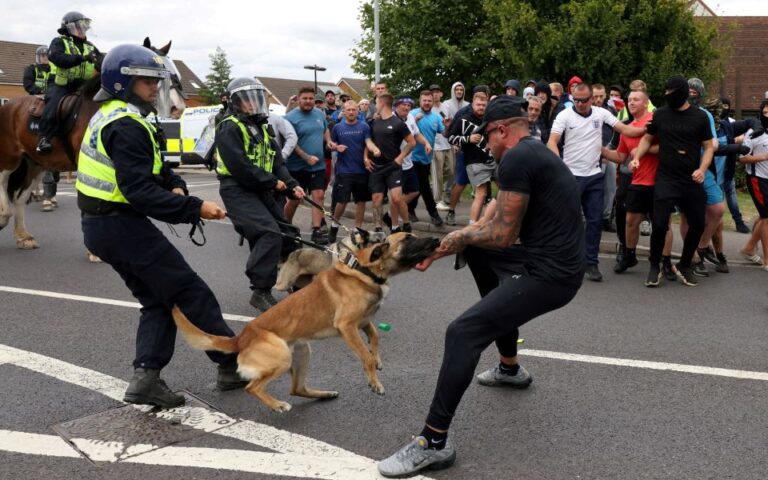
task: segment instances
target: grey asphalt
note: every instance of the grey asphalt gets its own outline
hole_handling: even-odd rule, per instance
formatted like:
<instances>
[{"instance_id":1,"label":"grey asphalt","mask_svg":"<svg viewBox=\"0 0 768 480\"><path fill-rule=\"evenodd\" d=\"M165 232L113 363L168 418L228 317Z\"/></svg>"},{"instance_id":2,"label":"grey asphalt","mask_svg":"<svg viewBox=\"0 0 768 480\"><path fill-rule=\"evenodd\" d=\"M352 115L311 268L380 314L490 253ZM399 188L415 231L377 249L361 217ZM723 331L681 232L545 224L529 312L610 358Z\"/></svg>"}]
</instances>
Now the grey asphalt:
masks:
<instances>
[{"instance_id":1,"label":"grey asphalt","mask_svg":"<svg viewBox=\"0 0 768 480\"><path fill-rule=\"evenodd\" d=\"M460 455L454 468L426 475L441 479L760 479L768 477L768 418L765 414L768 382L568 361L522 355L521 360L535 377L530 389L518 391L471 386L457 414L451 434ZM172 388L188 390L231 416L245 418L314 438L374 459L386 456L421 429L439 368L446 325L479 298L467 269L455 272L448 260L438 262L425 273L412 272L393 278L392 289L375 320L393 325L390 332L382 333L383 383L388 391L382 398L369 391L359 362L339 339L314 342L309 385L339 390L339 399L323 402L289 398L287 378L273 383L271 393L294 404L294 410L284 415L273 414L244 392L213 392L214 368L205 356L178 340L175 358L162 374ZM763 372L768 371L768 303L767 274L755 267L735 266L730 274L714 274L695 288L666 283L656 290L642 286L646 270L642 264L621 276L604 267L604 283L586 282L572 303L521 328L527 349ZM138 311L128 308L0 292L0 344L34 352L128 380ZM0 232L0 285L133 301L128 291L110 267L86 262L78 216L72 186L62 182L59 209L41 214L32 203L27 224L42 245L38 251L16 251L10 227ZM52 435L51 425L114 408L120 404L98 394L13 366L1 365L0 374L0 429ZM209 244L199 249L186 240L187 226L177 226L173 241L218 296L224 312L245 315L255 314L248 304L249 293L243 271L247 253L228 224L209 222L206 229ZM126 464L92 465L86 461L0 452L0 478L26 479L49 478L189 479L194 478L280 478L239 472ZM186 173L193 193L216 199L216 187L210 174ZM209 435L185 444L215 448L254 448L234 440ZM495 364L493 346L482 357L479 369ZM308 210L300 209L298 224L308 226ZM236 331L244 324L230 322Z\"/></svg>"}]
</instances>

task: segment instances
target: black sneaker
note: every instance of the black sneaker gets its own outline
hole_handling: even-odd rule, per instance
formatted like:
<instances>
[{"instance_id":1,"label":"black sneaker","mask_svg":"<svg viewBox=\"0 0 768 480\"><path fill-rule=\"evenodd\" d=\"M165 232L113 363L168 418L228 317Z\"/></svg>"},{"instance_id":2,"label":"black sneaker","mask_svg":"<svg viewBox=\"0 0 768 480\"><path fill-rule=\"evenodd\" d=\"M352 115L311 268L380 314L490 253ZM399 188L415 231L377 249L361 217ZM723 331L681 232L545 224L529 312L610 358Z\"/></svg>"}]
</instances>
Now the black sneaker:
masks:
<instances>
[{"instance_id":1,"label":"black sneaker","mask_svg":"<svg viewBox=\"0 0 768 480\"><path fill-rule=\"evenodd\" d=\"M315 243L319 245L328 245L329 241L328 236L319 229L313 229L310 240Z\"/></svg>"},{"instance_id":2,"label":"black sneaker","mask_svg":"<svg viewBox=\"0 0 768 480\"><path fill-rule=\"evenodd\" d=\"M401 227L402 226L397 226L390 229L391 234L394 234L403 231Z\"/></svg>"},{"instance_id":3,"label":"black sneaker","mask_svg":"<svg viewBox=\"0 0 768 480\"><path fill-rule=\"evenodd\" d=\"M451 211L449 211L446 216L445 221L446 224L450 226L455 226L456 224L455 212Z\"/></svg>"},{"instance_id":4,"label":"black sneaker","mask_svg":"<svg viewBox=\"0 0 768 480\"><path fill-rule=\"evenodd\" d=\"M689 267L685 268L680 267L679 262L674 268L677 278L683 285L690 286L697 286L698 282L695 277L693 269Z\"/></svg>"},{"instance_id":5,"label":"black sneaker","mask_svg":"<svg viewBox=\"0 0 768 480\"><path fill-rule=\"evenodd\" d=\"M749 234L751 233L751 229L742 221L736 223L736 228L737 232L745 234Z\"/></svg>"},{"instance_id":6,"label":"black sneaker","mask_svg":"<svg viewBox=\"0 0 768 480\"><path fill-rule=\"evenodd\" d=\"M616 264L620 263L626 254L626 246L622 244L619 244L616 256Z\"/></svg>"},{"instance_id":7,"label":"black sneaker","mask_svg":"<svg viewBox=\"0 0 768 480\"><path fill-rule=\"evenodd\" d=\"M702 277L709 277L709 272L708 272L703 260L692 263L692 270L694 275Z\"/></svg>"},{"instance_id":8,"label":"black sneaker","mask_svg":"<svg viewBox=\"0 0 768 480\"><path fill-rule=\"evenodd\" d=\"M715 270L720 273L729 273L729 269L725 255L721 253L716 253L719 263L716 265Z\"/></svg>"},{"instance_id":9,"label":"black sneaker","mask_svg":"<svg viewBox=\"0 0 768 480\"><path fill-rule=\"evenodd\" d=\"M430 216L431 220L431 223L436 226L442 226L444 222L442 218L441 218L439 214L435 213L435 214Z\"/></svg>"},{"instance_id":10,"label":"black sneaker","mask_svg":"<svg viewBox=\"0 0 768 480\"><path fill-rule=\"evenodd\" d=\"M271 295L271 289L263 289L258 288L254 289L249 303L255 308L263 312L267 310L278 303L276 299Z\"/></svg>"},{"instance_id":11,"label":"black sneaker","mask_svg":"<svg viewBox=\"0 0 768 480\"><path fill-rule=\"evenodd\" d=\"M708 248L697 249L698 254L701 259L710 263L714 265L718 265L719 261L717 257L711 247L706 247Z\"/></svg>"},{"instance_id":12,"label":"black sneaker","mask_svg":"<svg viewBox=\"0 0 768 480\"><path fill-rule=\"evenodd\" d=\"M677 276L671 263L672 262L663 262L662 267L662 271L665 278L669 281L676 281L677 277Z\"/></svg>"},{"instance_id":13,"label":"black sneaker","mask_svg":"<svg viewBox=\"0 0 768 480\"><path fill-rule=\"evenodd\" d=\"M136 368L133 376L125 393L123 400L124 402L134 404L145 404L158 406L162 408L172 408L185 404L185 396L172 392L165 382L159 378L160 369L152 369Z\"/></svg>"},{"instance_id":14,"label":"black sneaker","mask_svg":"<svg viewBox=\"0 0 768 480\"><path fill-rule=\"evenodd\" d=\"M626 253L619 262L615 265L614 270L615 273L622 273L628 269L637 265L638 263L636 255L633 253Z\"/></svg>"},{"instance_id":15,"label":"black sneaker","mask_svg":"<svg viewBox=\"0 0 768 480\"><path fill-rule=\"evenodd\" d=\"M337 226L331 226L329 230L328 237L328 243L332 244L336 242L339 229L339 227Z\"/></svg>"},{"instance_id":16,"label":"black sneaker","mask_svg":"<svg viewBox=\"0 0 768 480\"><path fill-rule=\"evenodd\" d=\"M392 220L390 215L389 212L385 212L382 217L382 221L391 231L392 227Z\"/></svg>"},{"instance_id":17,"label":"black sneaker","mask_svg":"<svg viewBox=\"0 0 768 480\"><path fill-rule=\"evenodd\" d=\"M412 227L410 223L405 223L407 224L403 224L401 231L408 233L411 233L412 231Z\"/></svg>"},{"instance_id":18,"label":"black sneaker","mask_svg":"<svg viewBox=\"0 0 768 480\"><path fill-rule=\"evenodd\" d=\"M216 388L222 391L225 391L243 388L250 382L242 378L237 372L237 363L227 366L218 365L217 370Z\"/></svg>"},{"instance_id":19,"label":"black sneaker","mask_svg":"<svg viewBox=\"0 0 768 480\"><path fill-rule=\"evenodd\" d=\"M420 221L415 212L416 211L410 211L409 209L409 220L411 223Z\"/></svg>"},{"instance_id":20,"label":"black sneaker","mask_svg":"<svg viewBox=\"0 0 768 480\"><path fill-rule=\"evenodd\" d=\"M645 282L645 287L657 287L659 286L662 275L661 271L658 264L652 263L649 270L647 278Z\"/></svg>"},{"instance_id":21,"label":"black sneaker","mask_svg":"<svg viewBox=\"0 0 768 480\"><path fill-rule=\"evenodd\" d=\"M38 144L36 148L36 152L41 155L46 155L51 153L53 147L49 140L45 137L40 137Z\"/></svg>"},{"instance_id":22,"label":"black sneaker","mask_svg":"<svg viewBox=\"0 0 768 480\"><path fill-rule=\"evenodd\" d=\"M588 280L595 282L600 282L603 280L603 276L599 270L597 265L587 265L585 275Z\"/></svg>"}]
</instances>

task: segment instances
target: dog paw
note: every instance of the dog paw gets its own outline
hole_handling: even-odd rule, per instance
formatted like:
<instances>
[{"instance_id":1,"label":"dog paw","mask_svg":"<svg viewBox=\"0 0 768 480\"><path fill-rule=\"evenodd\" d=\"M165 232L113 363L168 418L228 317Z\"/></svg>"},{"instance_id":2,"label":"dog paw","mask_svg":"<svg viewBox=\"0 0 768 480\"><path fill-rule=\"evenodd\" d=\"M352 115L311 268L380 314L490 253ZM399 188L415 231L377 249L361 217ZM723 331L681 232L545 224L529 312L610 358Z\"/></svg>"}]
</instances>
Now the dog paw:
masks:
<instances>
[{"instance_id":1,"label":"dog paw","mask_svg":"<svg viewBox=\"0 0 768 480\"><path fill-rule=\"evenodd\" d=\"M278 402L273 408L272 406L272 410L277 413L285 413L290 411L292 407L289 403L285 402Z\"/></svg>"},{"instance_id":2,"label":"dog paw","mask_svg":"<svg viewBox=\"0 0 768 480\"><path fill-rule=\"evenodd\" d=\"M380 371L383 370L383 364L380 358L379 357L376 361L376 369Z\"/></svg>"},{"instance_id":3,"label":"dog paw","mask_svg":"<svg viewBox=\"0 0 768 480\"><path fill-rule=\"evenodd\" d=\"M369 385L373 392L374 392L379 395L384 395L385 391L384 387L380 382L376 382L376 383L369 384Z\"/></svg>"}]
</instances>

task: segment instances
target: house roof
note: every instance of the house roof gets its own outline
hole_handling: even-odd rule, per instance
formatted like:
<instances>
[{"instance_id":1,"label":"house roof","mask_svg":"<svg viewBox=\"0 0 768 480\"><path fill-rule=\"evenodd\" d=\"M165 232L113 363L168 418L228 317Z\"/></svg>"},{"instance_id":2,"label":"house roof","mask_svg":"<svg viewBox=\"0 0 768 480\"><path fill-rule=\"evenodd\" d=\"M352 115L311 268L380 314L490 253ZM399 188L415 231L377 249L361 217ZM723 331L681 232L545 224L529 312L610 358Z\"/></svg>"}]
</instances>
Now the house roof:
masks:
<instances>
[{"instance_id":1,"label":"house roof","mask_svg":"<svg viewBox=\"0 0 768 480\"><path fill-rule=\"evenodd\" d=\"M289 97L297 95L300 88L307 86L314 87L314 80L299 80L270 77L264 77L260 76L255 78L263 84L274 99L283 106L287 105ZM332 90L337 93L341 92L336 84L330 82L318 81L317 85L318 91L324 92L328 90Z\"/></svg>"},{"instance_id":2,"label":"house roof","mask_svg":"<svg viewBox=\"0 0 768 480\"><path fill-rule=\"evenodd\" d=\"M693 10L694 15L699 16L716 17L717 15L711 8L707 6L703 0L689 0L688 4L689 8Z\"/></svg>"},{"instance_id":3,"label":"house roof","mask_svg":"<svg viewBox=\"0 0 768 480\"><path fill-rule=\"evenodd\" d=\"M35 44L5 41L0 40L0 80L0 84L22 85L24 67L35 62L35 50L41 44ZM190 95L196 95L203 84L202 80L194 74L184 62L180 60L173 60L181 76L184 92Z\"/></svg>"},{"instance_id":4,"label":"house roof","mask_svg":"<svg viewBox=\"0 0 768 480\"><path fill-rule=\"evenodd\" d=\"M371 91L371 84L369 80L363 79L352 78L346 77L342 77L339 82L339 84L343 81L353 89L355 93L361 97L366 97L370 95Z\"/></svg>"}]
</instances>

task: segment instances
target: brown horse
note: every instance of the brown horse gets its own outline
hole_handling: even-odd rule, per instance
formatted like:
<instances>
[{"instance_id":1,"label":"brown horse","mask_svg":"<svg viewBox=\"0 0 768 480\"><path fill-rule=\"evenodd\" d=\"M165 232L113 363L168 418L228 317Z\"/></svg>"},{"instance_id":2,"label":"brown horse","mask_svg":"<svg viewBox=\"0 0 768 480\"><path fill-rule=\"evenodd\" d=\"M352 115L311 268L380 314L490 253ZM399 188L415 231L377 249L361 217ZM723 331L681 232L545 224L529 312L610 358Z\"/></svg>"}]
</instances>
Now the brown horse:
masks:
<instances>
[{"instance_id":1,"label":"brown horse","mask_svg":"<svg viewBox=\"0 0 768 480\"><path fill-rule=\"evenodd\" d=\"M101 85L99 76L87 80L75 95L64 97L58 108L57 120L68 123L69 131L52 140L53 150L50 154L42 156L36 152L38 137L29 128L31 110L39 100L35 96L17 97L0 107L0 231L8 224L11 216L15 218L14 233L18 249L33 249L39 247L38 243L26 228L24 218L25 208L37 179L45 170L76 171L81 142L90 119L100 106L92 100ZM179 76L174 64L167 56L171 43L159 49L153 48L147 37L143 46L150 48L160 56L168 69L174 74L171 80L164 84L165 92L176 112L184 111L183 93Z\"/></svg>"}]
</instances>

